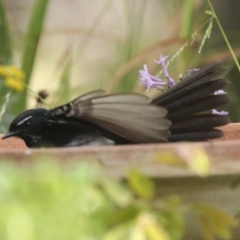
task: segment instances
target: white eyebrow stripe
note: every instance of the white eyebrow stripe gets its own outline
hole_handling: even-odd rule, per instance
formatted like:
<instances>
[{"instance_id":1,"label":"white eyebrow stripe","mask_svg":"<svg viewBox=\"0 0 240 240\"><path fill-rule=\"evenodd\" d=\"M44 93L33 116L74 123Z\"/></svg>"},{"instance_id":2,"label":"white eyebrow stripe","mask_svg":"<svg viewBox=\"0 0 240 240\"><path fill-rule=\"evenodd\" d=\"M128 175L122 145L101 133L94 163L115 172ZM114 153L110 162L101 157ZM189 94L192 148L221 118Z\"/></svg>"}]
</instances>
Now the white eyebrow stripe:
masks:
<instances>
[{"instance_id":1,"label":"white eyebrow stripe","mask_svg":"<svg viewBox=\"0 0 240 240\"><path fill-rule=\"evenodd\" d=\"M22 124L28 120L32 118L32 116L28 116L28 117L24 119L17 123L17 127L18 126Z\"/></svg>"}]
</instances>

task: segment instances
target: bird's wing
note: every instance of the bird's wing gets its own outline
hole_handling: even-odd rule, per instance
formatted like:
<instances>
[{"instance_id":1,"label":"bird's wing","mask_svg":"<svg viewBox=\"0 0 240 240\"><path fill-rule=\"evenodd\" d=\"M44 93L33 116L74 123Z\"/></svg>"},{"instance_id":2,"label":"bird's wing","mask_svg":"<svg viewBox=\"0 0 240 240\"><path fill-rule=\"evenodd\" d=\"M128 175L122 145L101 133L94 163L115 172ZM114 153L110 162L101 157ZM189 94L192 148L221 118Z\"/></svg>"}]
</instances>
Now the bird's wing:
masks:
<instances>
[{"instance_id":1,"label":"bird's wing","mask_svg":"<svg viewBox=\"0 0 240 240\"><path fill-rule=\"evenodd\" d=\"M65 116L71 118L88 121L105 129L129 140L133 142L141 143L154 142L160 142L167 141L167 137L169 136L169 129L171 122L165 118L167 111L165 108L151 105L151 100L146 96L138 94L115 94L102 96L104 92L100 90L83 95L66 104L49 110L47 114L47 120L59 116Z\"/></svg>"}]
</instances>

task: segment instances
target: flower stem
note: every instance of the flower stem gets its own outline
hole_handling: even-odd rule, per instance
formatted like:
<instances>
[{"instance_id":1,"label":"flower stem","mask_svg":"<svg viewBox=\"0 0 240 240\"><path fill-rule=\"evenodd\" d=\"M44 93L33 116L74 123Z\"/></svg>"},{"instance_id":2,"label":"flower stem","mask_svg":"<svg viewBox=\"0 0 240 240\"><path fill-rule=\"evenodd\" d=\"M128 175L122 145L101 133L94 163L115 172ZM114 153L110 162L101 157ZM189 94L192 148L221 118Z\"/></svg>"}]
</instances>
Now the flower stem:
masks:
<instances>
[{"instance_id":1,"label":"flower stem","mask_svg":"<svg viewBox=\"0 0 240 240\"><path fill-rule=\"evenodd\" d=\"M240 73L240 66L237 59L235 54L230 44L226 35L218 18L215 12L210 0L207 0L210 8L212 12L214 17L216 20L218 26L221 32L226 43L228 47L230 52L231 52L232 56L239 71Z\"/></svg>"}]
</instances>

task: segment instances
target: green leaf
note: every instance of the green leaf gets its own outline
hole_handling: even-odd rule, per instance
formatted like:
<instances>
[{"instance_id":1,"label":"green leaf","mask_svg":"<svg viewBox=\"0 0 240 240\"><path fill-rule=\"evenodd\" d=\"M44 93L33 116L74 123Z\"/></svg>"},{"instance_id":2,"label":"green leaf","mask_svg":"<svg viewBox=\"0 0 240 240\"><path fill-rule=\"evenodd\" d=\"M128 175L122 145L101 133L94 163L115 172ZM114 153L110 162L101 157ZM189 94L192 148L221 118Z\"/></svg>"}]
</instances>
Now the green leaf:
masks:
<instances>
[{"instance_id":1,"label":"green leaf","mask_svg":"<svg viewBox=\"0 0 240 240\"><path fill-rule=\"evenodd\" d=\"M193 171L197 173L198 175L203 177L207 176L210 170L210 160L204 149L200 146L192 146L191 148L187 148L184 146L180 145L176 147L176 151L174 152L166 151L162 151L153 155L153 159L154 159L159 162L167 164L172 166L179 167L188 168Z\"/></svg>"},{"instance_id":2,"label":"green leaf","mask_svg":"<svg viewBox=\"0 0 240 240\"><path fill-rule=\"evenodd\" d=\"M223 211L215 207L209 205L203 204L198 204L193 207L193 210L196 215L205 235L206 240L216 239L213 237L216 236L224 239L228 239L231 237L231 233L230 228L234 227L237 225L237 221L229 215Z\"/></svg>"},{"instance_id":3,"label":"green leaf","mask_svg":"<svg viewBox=\"0 0 240 240\"><path fill-rule=\"evenodd\" d=\"M111 220L112 225L121 224L134 220L139 214L142 210L143 212L143 206L139 206L139 204L134 203L136 204L131 204L131 205L125 208L119 210L115 212L114 213L112 217L111 216L112 222Z\"/></svg>"},{"instance_id":4,"label":"green leaf","mask_svg":"<svg viewBox=\"0 0 240 240\"><path fill-rule=\"evenodd\" d=\"M135 225L132 230L130 239L133 240L145 239L148 240L170 240L170 237L168 233L165 228L160 224L162 223L157 222L156 217L155 219L154 215L147 213L141 213L138 217L136 221L135 220Z\"/></svg>"},{"instance_id":5,"label":"green leaf","mask_svg":"<svg viewBox=\"0 0 240 240\"><path fill-rule=\"evenodd\" d=\"M132 228L132 222L130 222L130 223L118 225L115 227L111 229L106 233L102 239L105 240L128 240L129 238L130 231ZM138 240L140 240L139 238Z\"/></svg>"},{"instance_id":6,"label":"green leaf","mask_svg":"<svg viewBox=\"0 0 240 240\"><path fill-rule=\"evenodd\" d=\"M167 198L160 201L156 202L156 206L160 206L159 207L161 211L157 216L159 220L162 224L167 230L172 240L181 240L184 234L185 230L185 221L183 213L187 212L186 211L186 207L183 204L181 200L178 196L172 196Z\"/></svg>"},{"instance_id":7,"label":"green leaf","mask_svg":"<svg viewBox=\"0 0 240 240\"><path fill-rule=\"evenodd\" d=\"M128 182L130 186L137 195L143 198L150 199L154 196L155 186L153 182L148 178L144 175L139 172L140 171L134 170L130 170L127 177L128 178Z\"/></svg>"},{"instance_id":8,"label":"green leaf","mask_svg":"<svg viewBox=\"0 0 240 240\"><path fill-rule=\"evenodd\" d=\"M131 192L125 186L118 182L114 181L109 181L109 179L101 179L100 182L101 187L102 185L103 190L107 195L117 206L121 207L125 207L127 206L134 201L134 199Z\"/></svg>"},{"instance_id":9,"label":"green leaf","mask_svg":"<svg viewBox=\"0 0 240 240\"><path fill-rule=\"evenodd\" d=\"M23 208L22 206L16 205L10 210L12 210L11 215L12 216L8 218L8 239L16 240L20 239L29 240L33 239L33 235L34 227L32 219L27 208Z\"/></svg>"},{"instance_id":10,"label":"green leaf","mask_svg":"<svg viewBox=\"0 0 240 240\"><path fill-rule=\"evenodd\" d=\"M174 209L172 212L168 211L168 212L165 211L158 215L159 220L168 232L172 240L181 240L185 232L185 220L183 214L182 214L178 212L174 212Z\"/></svg>"}]
</instances>

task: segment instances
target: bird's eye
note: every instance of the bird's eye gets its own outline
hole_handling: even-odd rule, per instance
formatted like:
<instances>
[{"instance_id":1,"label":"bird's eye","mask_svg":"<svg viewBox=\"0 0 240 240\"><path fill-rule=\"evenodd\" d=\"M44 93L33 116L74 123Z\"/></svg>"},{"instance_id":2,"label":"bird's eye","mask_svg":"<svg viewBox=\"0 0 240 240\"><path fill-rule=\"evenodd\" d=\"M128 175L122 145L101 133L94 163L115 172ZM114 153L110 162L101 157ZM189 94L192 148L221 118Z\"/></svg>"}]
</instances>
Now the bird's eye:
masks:
<instances>
[{"instance_id":1,"label":"bird's eye","mask_svg":"<svg viewBox=\"0 0 240 240\"><path fill-rule=\"evenodd\" d=\"M29 121L28 120L25 124L26 127L30 127L31 126L31 122Z\"/></svg>"}]
</instances>

